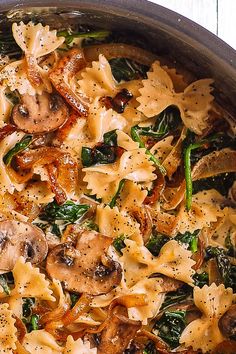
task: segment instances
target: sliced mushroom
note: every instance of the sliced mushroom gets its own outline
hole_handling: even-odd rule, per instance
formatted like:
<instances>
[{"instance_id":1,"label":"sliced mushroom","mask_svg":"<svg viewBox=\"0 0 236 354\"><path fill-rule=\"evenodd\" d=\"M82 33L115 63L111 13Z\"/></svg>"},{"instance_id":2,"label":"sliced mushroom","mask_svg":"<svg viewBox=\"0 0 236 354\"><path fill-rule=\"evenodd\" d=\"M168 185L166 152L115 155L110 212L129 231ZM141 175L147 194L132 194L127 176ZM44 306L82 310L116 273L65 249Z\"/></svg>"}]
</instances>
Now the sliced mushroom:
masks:
<instances>
[{"instance_id":1,"label":"sliced mushroom","mask_svg":"<svg viewBox=\"0 0 236 354\"><path fill-rule=\"evenodd\" d=\"M98 348L98 354L110 353L115 354L122 354L129 345L134 338L138 330L140 329L142 325L140 321L136 321L128 319L124 314L116 313L116 310L111 316L107 326L102 332L100 342Z\"/></svg>"},{"instance_id":2,"label":"sliced mushroom","mask_svg":"<svg viewBox=\"0 0 236 354\"><path fill-rule=\"evenodd\" d=\"M93 231L83 231L78 237L76 247L73 242L68 242L57 246L48 254L46 268L48 273L51 277L59 280L63 282L66 289L74 292L85 293L93 295L105 294L114 288L120 283L122 276L122 272L120 264L107 257L106 254L108 248L114 239Z\"/></svg>"},{"instance_id":3,"label":"sliced mushroom","mask_svg":"<svg viewBox=\"0 0 236 354\"><path fill-rule=\"evenodd\" d=\"M29 133L43 133L53 131L60 127L68 118L68 109L66 104L63 99L59 95L55 94L50 94L45 92L41 95L31 96L27 94L23 95L21 99L21 103L16 105L13 109L12 114L12 120L17 127L22 130Z\"/></svg>"},{"instance_id":4,"label":"sliced mushroom","mask_svg":"<svg viewBox=\"0 0 236 354\"><path fill-rule=\"evenodd\" d=\"M37 264L43 261L47 254L48 248L47 242L44 234L42 230L37 227L25 222L20 222L13 220L0 221L0 271L10 271L13 269L16 262L19 257L23 256L27 262L28 261L34 264Z\"/></svg>"},{"instance_id":5,"label":"sliced mushroom","mask_svg":"<svg viewBox=\"0 0 236 354\"><path fill-rule=\"evenodd\" d=\"M219 321L219 327L224 336L230 339L236 340L236 304L234 305L232 305L227 312L223 315Z\"/></svg>"}]
</instances>

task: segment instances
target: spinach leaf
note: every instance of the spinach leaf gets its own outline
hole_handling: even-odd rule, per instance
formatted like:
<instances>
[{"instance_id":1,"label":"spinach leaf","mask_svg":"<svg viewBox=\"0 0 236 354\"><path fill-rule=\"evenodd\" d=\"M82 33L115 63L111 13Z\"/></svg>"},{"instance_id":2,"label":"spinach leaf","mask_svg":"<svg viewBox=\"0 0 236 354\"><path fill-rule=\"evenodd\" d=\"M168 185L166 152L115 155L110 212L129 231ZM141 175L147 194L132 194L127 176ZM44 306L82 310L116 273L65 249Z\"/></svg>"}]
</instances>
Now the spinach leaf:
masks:
<instances>
[{"instance_id":1,"label":"spinach leaf","mask_svg":"<svg viewBox=\"0 0 236 354\"><path fill-rule=\"evenodd\" d=\"M192 233L188 232L188 231L183 234L179 233L175 236L175 240L187 245L188 245L188 249L190 249L193 253L197 251L198 237L198 233L199 235L200 230L197 230Z\"/></svg>"},{"instance_id":2,"label":"spinach leaf","mask_svg":"<svg viewBox=\"0 0 236 354\"><path fill-rule=\"evenodd\" d=\"M0 275L0 284L3 289L3 291L4 291L6 295L10 295L10 291L11 292L9 287L8 284L7 278L5 274L1 274L3 275Z\"/></svg>"},{"instance_id":3,"label":"spinach leaf","mask_svg":"<svg viewBox=\"0 0 236 354\"><path fill-rule=\"evenodd\" d=\"M31 331L39 329L39 315L37 314L33 314L32 309L34 307L35 303L35 299L33 298L24 298L23 301L22 310L23 316L22 320L25 325L27 329L27 332L31 332Z\"/></svg>"},{"instance_id":4,"label":"spinach leaf","mask_svg":"<svg viewBox=\"0 0 236 354\"><path fill-rule=\"evenodd\" d=\"M168 292L165 297L165 299L161 307L161 310L163 310L172 305L178 304L189 297L190 296L192 292L192 288L191 287L187 285L183 285L182 287L175 291Z\"/></svg>"},{"instance_id":5,"label":"spinach leaf","mask_svg":"<svg viewBox=\"0 0 236 354\"><path fill-rule=\"evenodd\" d=\"M128 81L147 77L146 74L149 69L148 66L143 65L132 60L127 58L115 58L108 61L111 67L112 73L117 82L124 81Z\"/></svg>"},{"instance_id":6,"label":"spinach leaf","mask_svg":"<svg viewBox=\"0 0 236 354\"><path fill-rule=\"evenodd\" d=\"M125 179L122 179L119 184L118 187L118 188L110 203L109 204L110 208L114 208L114 207L116 204L117 199L119 196L124 187L125 181Z\"/></svg>"},{"instance_id":7,"label":"spinach leaf","mask_svg":"<svg viewBox=\"0 0 236 354\"><path fill-rule=\"evenodd\" d=\"M22 310L23 316L23 317L27 318L31 316L32 314L32 308L35 304L35 299L33 298L23 298Z\"/></svg>"},{"instance_id":8,"label":"spinach leaf","mask_svg":"<svg viewBox=\"0 0 236 354\"><path fill-rule=\"evenodd\" d=\"M98 232L99 231L99 227L98 226L93 220L89 219L86 220L81 224L81 228L84 229L89 230L93 230Z\"/></svg>"},{"instance_id":9,"label":"spinach leaf","mask_svg":"<svg viewBox=\"0 0 236 354\"><path fill-rule=\"evenodd\" d=\"M61 30L63 31L58 31L57 34L58 37L62 36L65 37L65 43L68 47L73 42L75 38L90 39L102 40L110 35L111 32L110 31L102 30L97 31L81 32L73 32L69 30Z\"/></svg>"},{"instance_id":10,"label":"spinach leaf","mask_svg":"<svg viewBox=\"0 0 236 354\"><path fill-rule=\"evenodd\" d=\"M236 292L236 266L232 264L231 263L224 249L219 247L212 247L210 246L206 248L206 258L207 260L213 258L217 259L216 260L220 275L222 276L224 283L226 287L231 287L233 290L233 292Z\"/></svg>"},{"instance_id":11,"label":"spinach leaf","mask_svg":"<svg viewBox=\"0 0 236 354\"><path fill-rule=\"evenodd\" d=\"M154 342L150 341L145 347L143 351L143 354L158 354L158 352L156 348L155 349L155 345Z\"/></svg>"},{"instance_id":12,"label":"spinach leaf","mask_svg":"<svg viewBox=\"0 0 236 354\"><path fill-rule=\"evenodd\" d=\"M115 130L109 131L103 135L103 138L104 144L112 146L117 146L117 137L116 128Z\"/></svg>"},{"instance_id":13,"label":"spinach leaf","mask_svg":"<svg viewBox=\"0 0 236 354\"><path fill-rule=\"evenodd\" d=\"M229 190L233 184L236 178L236 173L232 172L230 173L225 173L204 179L193 181L193 194L197 193L204 190L215 189L221 194L224 196L227 196Z\"/></svg>"},{"instance_id":14,"label":"spinach leaf","mask_svg":"<svg viewBox=\"0 0 236 354\"><path fill-rule=\"evenodd\" d=\"M228 255L232 257L236 258L236 248L233 244L231 240L231 236L230 231L225 240L225 247L228 249L227 254Z\"/></svg>"},{"instance_id":15,"label":"spinach leaf","mask_svg":"<svg viewBox=\"0 0 236 354\"><path fill-rule=\"evenodd\" d=\"M139 135L139 131L138 126L135 126L131 128L131 136L134 141L139 143L139 147L141 148L145 148L146 149L146 153L150 158L151 161L159 168L160 172L164 175L166 174L166 170L165 169L158 159L147 149L146 148L144 143L140 137Z\"/></svg>"},{"instance_id":16,"label":"spinach leaf","mask_svg":"<svg viewBox=\"0 0 236 354\"><path fill-rule=\"evenodd\" d=\"M201 288L205 285L209 285L209 276L207 272L203 272L201 273L195 273L192 278L194 279L194 285L199 287Z\"/></svg>"},{"instance_id":17,"label":"spinach leaf","mask_svg":"<svg viewBox=\"0 0 236 354\"><path fill-rule=\"evenodd\" d=\"M10 149L4 157L3 159L4 163L8 166L10 165L13 158L15 156L19 153L23 151L27 148L28 148L31 143L33 138L32 137L31 135L27 135L23 137L20 142L16 143L16 145L11 149Z\"/></svg>"},{"instance_id":18,"label":"spinach leaf","mask_svg":"<svg viewBox=\"0 0 236 354\"><path fill-rule=\"evenodd\" d=\"M125 241L126 237L125 235L121 235L114 239L113 243L113 247L115 248L118 253L122 254L122 249L126 247L125 242L124 244L124 239Z\"/></svg>"},{"instance_id":19,"label":"spinach leaf","mask_svg":"<svg viewBox=\"0 0 236 354\"><path fill-rule=\"evenodd\" d=\"M42 212L39 216L40 219L43 220L47 221L51 223L56 221L57 220L62 220L70 223L74 223L75 222L82 217L89 208L89 205L83 204L77 204L71 201L68 201L61 205L58 205L55 201L50 203L45 206Z\"/></svg>"},{"instance_id":20,"label":"spinach leaf","mask_svg":"<svg viewBox=\"0 0 236 354\"><path fill-rule=\"evenodd\" d=\"M171 349L176 348L179 344L179 340L181 335L183 331L186 326L186 311L165 311L161 318L155 323L153 331L155 335L156 334L166 342L171 348Z\"/></svg>"},{"instance_id":21,"label":"spinach leaf","mask_svg":"<svg viewBox=\"0 0 236 354\"><path fill-rule=\"evenodd\" d=\"M158 256L160 252L160 251L164 244L170 240L170 238L160 233L155 232L155 230L153 230L153 232L149 240L146 245L146 248L153 254L151 255Z\"/></svg>"},{"instance_id":22,"label":"spinach leaf","mask_svg":"<svg viewBox=\"0 0 236 354\"><path fill-rule=\"evenodd\" d=\"M115 161L117 157L116 150L114 146L106 145L107 144L102 144L93 148L86 147L82 147L81 157L83 166L85 167L89 167L93 165L100 164L107 164L115 162Z\"/></svg>"},{"instance_id":23,"label":"spinach leaf","mask_svg":"<svg viewBox=\"0 0 236 354\"><path fill-rule=\"evenodd\" d=\"M71 308L73 308L78 300L79 300L80 295L73 293L68 294L70 295L71 304Z\"/></svg>"},{"instance_id":24,"label":"spinach leaf","mask_svg":"<svg viewBox=\"0 0 236 354\"><path fill-rule=\"evenodd\" d=\"M1 30L0 35L0 51L1 55L16 56L17 56L21 55L22 51L20 47L17 44L13 36L12 32L8 32L8 33L4 31L3 33Z\"/></svg>"},{"instance_id":25,"label":"spinach leaf","mask_svg":"<svg viewBox=\"0 0 236 354\"><path fill-rule=\"evenodd\" d=\"M139 131L139 135L144 136L148 136L153 138L156 139L162 138L172 132L176 132L176 130L180 124L181 120L180 113L177 107L173 106L169 106L162 112L156 116L156 119L155 124L148 127L140 127L138 126Z\"/></svg>"}]
</instances>

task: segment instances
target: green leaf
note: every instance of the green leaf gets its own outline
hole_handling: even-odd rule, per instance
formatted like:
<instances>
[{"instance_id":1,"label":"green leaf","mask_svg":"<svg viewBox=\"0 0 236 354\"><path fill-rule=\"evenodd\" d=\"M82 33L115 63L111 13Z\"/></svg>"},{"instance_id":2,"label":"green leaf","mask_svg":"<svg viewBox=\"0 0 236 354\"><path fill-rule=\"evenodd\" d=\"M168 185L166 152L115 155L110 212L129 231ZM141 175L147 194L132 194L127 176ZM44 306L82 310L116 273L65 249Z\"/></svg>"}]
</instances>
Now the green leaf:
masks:
<instances>
[{"instance_id":1,"label":"green leaf","mask_svg":"<svg viewBox=\"0 0 236 354\"><path fill-rule=\"evenodd\" d=\"M220 275L222 276L224 283L226 287L231 287L233 290L233 292L236 292L236 266L233 264L231 264L230 260L226 253L226 252L223 248L217 247L212 247L210 246L206 248L206 260L210 259L215 258L216 260Z\"/></svg>"},{"instance_id":2,"label":"green leaf","mask_svg":"<svg viewBox=\"0 0 236 354\"><path fill-rule=\"evenodd\" d=\"M90 219L85 220L81 225L82 230L83 229L96 231L99 232L99 228L97 224L92 220Z\"/></svg>"},{"instance_id":3,"label":"green leaf","mask_svg":"<svg viewBox=\"0 0 236 354\"><path fill-rule=\"evenodd\" d=\"M10 291L11 293L9 286L8 287L8 282L6 277L5 274L1 274L3 275L0 275L0 284L4 291L6 295L10 295Z\"/></svg>"},{"instance_id":4,"label":"green leaf","mask_svg":"<svg viewBox=\"0 0 236 354\"><path fill-rule=\"evenodd\" d=\"M200 230L196 230L192 233L188 232L188 231L183 234L179 233L175 236L175 240L184 244L188 245L188 249L190 249L193 253L197 251L198 247L198 237Z\"/></svg>"},{"instance_id":5,"label":"green leaf","mask_svg":"<svg viewBox=\"0 0 236 354\"><path fill-rule=\"evenodd\" d=\"M125 243L124 242L125 238L126 240L126 236L124 235L122 235L114 239L113 243L113 247L115 248L118 253L122 254L122 249L126 247Z\"/></svg>"},{"instance_id":6,"label":"green leaf","mask_svg":"<svg viewBox=\"0 0 236 354\"><path fill-rule=\"evenodd\" d=\"M26 318L31 317L32 313L32 308L35 304L35 299L33 298L23 298L22 311L23 316Z\"/></svg>"},{"instance_id":7,"label":"green leaf","mask_svg":"<svg viewBox=\"0 0 236 354\"><path fill-rule=\"evenodd\" d=\"M170 240L170 238L164 235L159 233L153 232L153 233L149 239L149 240L146 245L146 247L154 256L158 256L162 247L164 246L164 244Z\"/></svg>"},{"instance_id":8,"label":"green leaf","mask_svg":"<svg viewBox=\"0 0 236 354\"><path fill-rule=\"evenodd\" d=\"M163 138L164 136L169 134L173 131L176 132L177 127L180 125L181 121L180 113L178 109L174 106L169 106L162 112L158 115L157 114L155 124L148 127L141 127L137 126L139 131L139 135L144 136L148 136L157 139Z\"/></svg>"},{"instance_id":9,"label":"green leaf","mask_svg":"<svg viewBox=\"0 0 236 354\"><path fill-rule=\"evenodd\" d=\"M103 135L103 138L104 144L112 146L117 146L117 137L116 128L115 130L109 131Z\"/></svg>"},{"instance_id":10,"label":"green leaf","mask_svg":"<svg viewBox=\"0 0 236 354\"><path fill-rule=\"evenodd\" d=\"M185 285L175 291L169 292L166 294L165 299L161 307L161 310L165 310L168 307L172 305L176 305L180 303L184 300L185 300L191 295L192 289L190 286Z\"/></svg>"},{"instance_id":11,"label":"green leaf","mask_svg":"<svg viewBox=\"0 0 236 354\"><path fill-rule=\"evenodd\" d=\"M112 73L117 82L134 80L147 77L146 74L149 69L148 66L143 65L132 60L127 58L114 58L108 61L111 67Z\"/></svg>"},{"instance_id":12,"label":"green leaf","mask_svg":"<svg viewBox=\"0 0 236 354\"><path fill-rule=\"evenodd\" d=\"M145 346L145 347L143 351L143 354L158 354L158 352L156 348L155 347L155 343L151 341Z\"/></svg>"},{"instance_id":13,"label":"green leaf","mask_svg":"<svg viewBox=\"0 0 236 354\"><path fill-rule=\"evenodd\" d=\"M155 323L153 331L155 335L155 333L167 343L172 349L177 347L179 344L179 340L181 335L183 331L186 326L186 311L166 311L159 320Z\"/></svg>"},{"instance_id":14,"label":"green leaf","mask_svg":"<svg viewBox=\"0 0 236 354\"><path fill-rule=\"evenodd\" d=\"M204 179L193 181L193 194L195 194L199 192L204 190L215 189L222 195L226 197L228 196L228 192L231 187L236 179L236 173L232 172L230 173L225 173Z\"/></svg>"},{"instance_id":15,"label":"green leaf","mask_svg":"<svg viewBox=\"0 0 236 354\"><path fill-rule=\"evenodd\" d=\"M58 37L62 36L65 37L65 44L69 45L70 44L72 43L75 38L89 39L93 38L94 39L100 40L105 38L109 36L111 33L110 31L102 30L98 31L84 32L73 32L66 30L61 30L63 31L58 31L57 34Z\"/></svg>"},{"instance_id":16,"label":"green leaf","mask_svg":"<svg viewBox=\"0 0 236 354\"><path fill-rule=\"evenodd\" d=\"M141 148L145 148L146 149L146 153L150 158L151 161L159 168L160 172L164 175L166 174L166 170L165 169L158 159L147 149L146 148L144 143L141 139L138 132L138 128L139 127L135 126L131 128L131 137L134 141L139 143L139 147Z\"/></svg>"},{"instance_id":17,"label":"green leaf","mask_svg":"<svg viewBox=\"0 0 236 354\"><path fill-rule=\"evenodd\" d=\"M228 250L227 255L228 255L235 258L236 256L236 248L233 244L231 238L231 234L230 231L225 239L225 246Z\"/></svg>"},{"instance_id":18,"label":"green leaf","mask_svg":"<svg viewBox=\"0 0 236 354\"><path fill-rule=\"evenodd\" d=\"M40 219L43 220L50 222L55 222L57 220L62 220L71 223L73 223L80 219L88 210L89 209L89 205L83 204L77 204L71 201L68 201L61 205L58 205L55 201L46 205L42 212L39 216Z\"/></svg>"},{"instance_id":19,"label":"green leaf","mask_svg":"<svg viewBox=\"0 0 236 354\"><path fill-rule=\"evenodd\" d=\"M200 273L195 273L193 276L195 286L197 286L201 288L205 285L209 285L209 276L207 272L204 272Z\"/></svg>"},{"instance_id":20,"label":"green leaf","mask_svg":"<svg viewBox=\"0 0 236 354\"><path fill-rule=\"evenodd\" d=\"M100 145L93 148L83 147L82 148L81 157L82 163L84 167L89 167L93 165L100 164L107 164L115 162L116 158L117 158L116 153L115 147L103 144Z\"/></svg>"},{"instance_id":21,"label":"green leaf","mask_svg":"<svg viewBox=\"0 0 236 354\"><path fill-rule=\"evenodd\" d=\"M7 153L4 157L3 159L4 163L8 166L10 165L13 158L15 156L19 153L23 151L27 148L28 148L32 141L32 136L30 135L25 135L20 142L16 143L16 145L10 150Z\"/></svg>"},{"instance_id":22,"label":"green leaf","mask_svg":"<svg viewBox=\"0 0 236 354\"><path fill-rule=\"evenodd\" d=\"M125 179L122 179L119 183L119 185L117 190L110 203L109 204L110 208L114 208L114 207L116 204L117 198L118 198L120 194L123 189L125 183Z\"/></svg>"},{"instance_id":23,"label":"green leaf","mask_svg":"<svg viewBox=\"0 0 236 354\"><path fill-rule=\"evenodd\" d=\"M40 318L38 314L34 314L31 316L31 320L30 323L32 327L32 330L38 330L39 328L39 318Z\"/></svg>"},{"instance_id":24,"label":"green leaf","mask_svg":"<svg viewBox=\"0 0 236 354\"><path fill-rule=\"evenodd\" d=\"M70 293L71 307L72 308L73 308L78 300L79 300L80 296L80 295L74 293Z\"/></svg>"}]
</instances>

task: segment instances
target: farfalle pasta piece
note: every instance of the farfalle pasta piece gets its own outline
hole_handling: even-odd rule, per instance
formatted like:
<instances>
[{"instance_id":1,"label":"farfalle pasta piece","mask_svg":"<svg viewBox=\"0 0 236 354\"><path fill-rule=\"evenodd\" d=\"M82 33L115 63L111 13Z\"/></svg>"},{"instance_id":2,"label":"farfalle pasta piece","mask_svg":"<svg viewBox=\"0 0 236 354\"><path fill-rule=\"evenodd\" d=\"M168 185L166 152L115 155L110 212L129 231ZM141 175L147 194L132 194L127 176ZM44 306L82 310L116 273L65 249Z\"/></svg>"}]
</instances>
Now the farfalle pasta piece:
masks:
<instances>
[{"instance_id":1,"label":"farfalle pasta piece","mask_svg":"<svg viewBox=\"0 0 236 354\"><path fill-rule=\"evenodd\" d=\"M192 267L195 263L191 258L192 253L180 245L177 241L173 240L166 243L162 248L158 257L154 257L145 246L140 246L135 242L131 240L125 240L126 247L122 250L123 254L120 260L122 262L126 278L126 283L128 287L132 286L141 279L149 276L154 273L160 273L172 278L191 284L193 283L192 275L195 273Z\"/></svg>"},{"instance_id":2,"label":"farfalle pasta piece","mask_svg":"<svg viewBox=\"0 0 236 354\"><path fill-rule=\"evenodd\" d=\"M11 291L12 296L27 297L35 297L39 299L44 300L55 301L55 299L52 295L52 292L49 287L49 281L46 280L44 274L40 273L39 268L33 267L30 262L25 262L24 258L20 257L16 263L12 271L14 279L15 286L12 292Z\"/></svg>"},{"instance_id":3,"label":"farfalle pasta piece","mask_svg":"<svg viewBox=\"0 0 236 354\"><path fill-rule=\"evenodd\" d=\"M12 30L14 38L16 42L21 48L25 54L25 57L27 69L27 76L32 85L36 87L45 86L41 88L47 89L50 93L51 89L50 81L44 73L43 69L38 65L37 59L48 54L52 52L56 49L64 42L65 38L63 37L58 37L56 30L50 31L49 26L44 26L40 23L36 24L30 21L27 25L21 22L18 24L13 22Z\"/></svg>"},{"instance_id":4,"label":"farfalle pasta piece","mask_svg":"<svg viewBox=\"0 0 236 354\"><path fill-rule=\"evenodd\" d=\"M194 288L193 296L195 304L202 313L202 317L193 321L187 325L180 338L180 343L185 344L186 347L191 347L195 350L201 349L203 353L211 352L216 346L224 340L224 338L218 326L219 320L229 308L231 306L233 299L233 293L231 288L225 289L224 285L222 284L218 286L214 283L209 286L205 285L203 288L195 287Z\"/></svg>"},{"instance_id":5,"label":"farfalle pasta piece","mask_svg":"<svg viewBox=\"0 0 236 354\"><path fill-rule=\"evenodd\" d=\"M147 190L142 190L140 185L132 181L125 181L125 183L124 187L121 192L119 197L117 200L117 206L118 204L120 210L124 212L132 211L134 209L134 205L136 207L141 207L148 193Z\"/></svg>"},{"instance_id":6,"label":"farfalle pasta piece","mask_svg":"<svg viewBox=\"0 0 236 354\"><path fill-rule=\"evenodd\" d=\"M161 162L163 162L170 152L172 151L173 147L172 145L171 145L174 138L173 136L169 136L157 142L150 150L151 153Z\"/></svg>"},{"instance_id":7,"label":"farfalle pasta piece","mask_svg":"<svg viewBox=\"0 0 236 354\"><path fill-rule=\"evenodd\" d=\"M97 352L97 348L91 348L90 343L89 341L84 341L80 338L76 340L74 340L72 336L68 336L64 351L63 350L63 354L96 354Z\"/></svg>"},{"instance_id":8,"label":"farfalle pasta piece","mask_svg":"<svg viewBox=\"0 0 236 354\"><path fill-rule=\"evenodd\" d=\"M94 99L98 97L108 96L112 96L118 92L116 86L116 82L113 77L110 65L106 58L101 54L99 56L99 61L94 61L91 68L87 68L80 73L82 79L78 81L78 90L85 95L91 99Z\"/></svg>"},{"instance_id":9,"label":"farfalle pasta piece","mask_svg":"<svg viewBox=\"0 0 236 354\"><path fill-rule=\"evenodd\" d=\"M142 279L130 289L130 294L146 294L146 299L147 305L141 306L132 307L128 308L128 317L133 320L142 321L142 324L145 325L147 324L147 320L156 316L160 309L166 295L162 291L162 279L154 278L149 279Z\"/></svg>"},{"instance_id":10,"label":"farfalle pasta piece","mask_svg":"<svg viewBox=\"0 0 236 354\"><path fill-rule=\"evenodd\" d=\"M24 135L24 133L20 132L15 132L3 139L0 143L0 194L3 195L7 192L8 192L13 195L14 190L19 191L21 191L24 187L24 183L17 183L12 177L10 173L9 173L11 168L9 167L7 168L3 160L4 157L8 151L12 149L15 145L17 143L21 140Z\"/></svg>"},{"instance_id":11,"label":"farfalle pasta piece","mask_svg":"<svg viewBox=\"0 0 236 354\"><path fill-rule=\"evenodd\" d=\"M22 345L29 353L34 354L62 354L63 352L63 348L58 345L54 337L49 333L43 329L41 330L33 330L32 332L28 333L24 336L24 339Z\"/></svg>"},{"instance_id":12,"label":"farfalle pasta piece","mask_svg":"<svg viewBox=\"0 0 236 354\"><path fill-rule=\"evenodd\" d=\"M192 234L195 230L210 226L212 222L216 222L218 217L224 216L224 213L221 208L221 203L224 202L224 197L219 194L216 190L212 189L211 190L203 191L199 192L192 197L192 204L191 209L188 213L185 209L185 206L183 202L182 203L179 211L177 217L177 225L176 229L182 234L188 231Z\"/></svg>"},{"instance_id":13,"label":"farfalle pasta piece","mask_svg":"<svg viewBox=\"0 0 236 354\"><path fill-rule=\"evenodd\" d=\"M65 38L57 36L57 31L55 30L50 31L49 25L43 26L41 23L35 24L33 22L29 22L27 25L22 22L18 24L13 22L12 28L13 36L16 42L22 50L27 54L33 55L36 58L46 55L52 52L60 46L64 42Z\"/></svg>"},{"instance_id":14,"label":"farfalle pasta piece","mask_svg":"<svg viewBox=\"0 0 236 354\"><path fill-rule=\"evenodd\" d=\"M53 201L55 195L51 190L51 189L46 181L36 181L36 182L28 184L20 194L29 200L37 204L38 205L47 204Z\"/></svg>"},{"instance_id":15,"label":"farfalle pasta piece","mask_svg":"<svg viewBox=\"0 0 236 354\"><path fill-rule=\"evenodd\" d=\"M5 86L9 87L11 91L18 90L21 95L25 94L34 95L36 94L36 90L32 85L29 80L27 74L27 64L25 60L26 59L24 59L12 62L3 68L0 72L0 82L1 82L3 86ZM37 90L38 93L42 93L42 89L38 91Z\"/></svg>"},{"instance_id":16,"label":"farfalle pasta piece","mask_svg":"<svg viewBox=\"0 0 236 354\"><path fill-rule=\"evenodd\" d=\"M124 132L120 130L118 130L116 131L117 137L117 145L128 151L133 150L135 150L139 148L139 143L135 142L129 135Z\"/></svg>"},{"instance_id":17,"label":"farfalle pasta piece","mask_svg":"<svg viewBox=\"0 0 236 354\"><path fill-rule=\"evenodd\" d=\"M149 159L149 158L145 153L145 149L135 149L137 150L128 151L124 152L121 157L118 161L112 164L104 165L99 165L83 169L82 171L85 172L85 176L83 180L87 183L87 188L92 191L92 194L96 194L98 198L103 198L103 202L110 202L112 198L116 192L119 184L122 179L131 180L137 182L149 182L155 179L157 177L153 174L154 168L153 163Z\"/></svg>"},{"instance_id":18,"label":"farfalle pasta piece","mask_svg":"<svg viewBox=\"0 0 236 354\"><path fill-rule=\"evenodd\" d=\"M89 131L93 140L96 141L102 141L104 133L115 129L119 129L121 130L125 128L127 124L125 119L122 115L115 112L114 110L110 109L107 110L105 107L101 107L98 100L97 99L91 104L90 108L89 113L87 120Z\"/></svg>"},{"instance_id":19,"label":"farfalle pasta piece","mask_svg":"<svg viewBox=\"0 0 236 354\"><path fill-rule=\"evenodd\" d=\"M212 89L210 85L214 82L210 79L204 79L191 83L182 93L176 93L171 79L167 72L159 65L159 62L155 61L152 66L152 71L147 73L148 79L143 80L143 88L140 89L141 96L136 99L141 105L137 108L148 117L152 117L162 112L166 108L171 105L175 105L179 108L182 120L187 128L200 135L207 126L208 111L210 110L213 97L210 93Z\"/></svg>"},{"instance_id":20,"label":"farfalle pasta piece","mask_svg":"<svg viewBox=\"0 0 236 354\"><path fill-rule=\"evenodd\" d=\"M8 304L3 303L5 304L0 304L0 354L12 354L13 352L16 348L17 334L17 330L15 326L14 327L15 321L13 317L13 312L8 308Z\"/></svg>"},{"instance_id":21,"label":"farfalle pasta piece","mask_svg":"<svg viewBox=\"0 0 236 354\"><path fill-rule=\"evenodd\" d=\"M139 224L133 220L130 216L120 213L117 207L111 208L109 206L97 205L96 217L95 221L99 228L99 231L103 234L114 238L123 235L127 237L131 237L135 234L139 234Z\"/></svg>"}]
</instances>

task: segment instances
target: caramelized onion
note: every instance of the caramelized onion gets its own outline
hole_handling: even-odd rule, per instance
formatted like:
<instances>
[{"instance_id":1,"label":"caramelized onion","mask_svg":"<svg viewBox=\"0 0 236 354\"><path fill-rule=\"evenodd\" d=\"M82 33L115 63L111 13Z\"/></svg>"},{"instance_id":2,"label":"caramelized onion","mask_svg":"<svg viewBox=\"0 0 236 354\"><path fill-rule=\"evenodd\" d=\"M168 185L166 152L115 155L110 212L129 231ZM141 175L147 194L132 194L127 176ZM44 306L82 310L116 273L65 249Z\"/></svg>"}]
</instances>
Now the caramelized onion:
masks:
<instances>
[{"instance_id":1,"label":"caramelized onion","mask_svg":"<svg viewBox=\"0 0 236 354\"><path fill-rule=\"evenodd\" d=\"M73 308L67 311L63 317L62 320L63 325L66 326L72 323L80 317L83 313L88 311L90 307L90 305L89 305L93 297L87 294L85 292L76 303Z\"/></svg>"},{"instance_id":2,"label":"caramelized onion","mask_svg":"<svg viewBox=\"0 0 236 354\"><path fill-rule=\"evenodd\" d=\"M14 326L17 328L17 337L19 342L22 343L25 335L26 335L27 331L26 327L25 326L25 325L20 318L13 314L13 316L15 320Z\"/></svg>"},{"instance_id":3,"label":"caramelized onion","mask_svg":"<svg viewBox=\"0 0 236 354\"><path fill-rule=\"evenodd\" d=\"M17 127L9 124L6 125L1 128L0 129L0 141L17 130Z\"/></svg>"},{"instance_id":4,"label":"caramelized onion","mask_svg":"<svg viewBox=\"0 0 236 354\"><path fill-rule=\"evenodd\" d=\"M146 197L144 201L144 204L153 204L159 199L161 195L164 190L165 186L165 177L159 170L155 172L155 173L157 177L154 181L153 184L153 188L151 192L151 195Z\"/></svg>"},{"instance_id":5,"label":"caramelized onion","mask_svg":"<svg viewBox=\"0 0 236 354\"><path fill-rule=\"evenodd\" d=\"M57 204L61 205L62 204L67 200L67 197L65 192L62 188L58 182L57 177L57 167L53 164L46 165L46 166L49 178L51 189L52 191L55 195L55 197Z\"/></svg>"},{"instance_id":6,"label":"caramelized onion","mask_svg":"<svg viewBox=\"0 0 236 354\"><path fill-rule=\"evenodd\" d=\"M54 141L54 145L61 145L61 143L65 140L68 135L70 131L77 121L79 117L79 115L77 111L73 110L72 111L69 116L69 117L65 123L56 131L56 133Z\"/></svg>"},{"instance_id":7,"label":"caramelized onion","mask_svg":"<svg viewBox=\"0 0 236 354\"><path fill-rule=\"evenodd\" d=\"M152 230L152 219L149 211L145 206L143 207L137 207L132 210L132 214L133 216L137 221L140 225L140 231L142 235L144 243L145 243L149 240Z\"/></svg>"},{"instance_id":8,"label":"caramelized onion","mask_svg":"<svg viewBox=\"0 0 236 354\"><path fill-rule=\"evenodd\" d=\"M145 65L149 66L158 58L157 55L145 50L131 45L119 43L113 43L111 44L106 44L89 46L84 48L85 59L89 62L93 61L97 61L100 54L103 54L106 58L108 60L115 58L120 58L122 57L130 59Z\"/></svg>"},{"instance_id":9,"label":"caramelized onion","mask_svg":"<svg viewBox=\"0 0 236 354\"><path fill-rule=\"evenodd\" d=\"M70 88L69 81L75 76L77 72L86 67L86 62L82 50L77 48L77 49L74 48L69 51L59 62L55 69L51 71L49 76L53 84L56 89L64 98L70 106L83 116L87 116L89 108L89 103L88 99L78 92L76 93Z\"/></svg>"}]
</instances>

